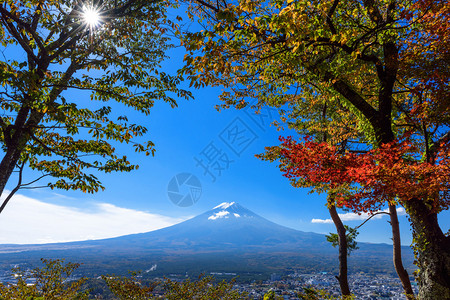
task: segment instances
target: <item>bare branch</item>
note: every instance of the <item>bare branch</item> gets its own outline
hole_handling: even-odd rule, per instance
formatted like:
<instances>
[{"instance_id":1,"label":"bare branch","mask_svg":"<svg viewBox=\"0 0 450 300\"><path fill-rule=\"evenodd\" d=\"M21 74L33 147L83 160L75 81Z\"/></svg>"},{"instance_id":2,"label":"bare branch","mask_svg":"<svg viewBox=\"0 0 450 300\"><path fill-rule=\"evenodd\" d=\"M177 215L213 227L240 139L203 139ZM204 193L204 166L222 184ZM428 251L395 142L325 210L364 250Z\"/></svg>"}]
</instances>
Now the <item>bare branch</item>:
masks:
<instances>
[{"instance_id":1,"label":"bare branch","mask_svg":"<svg viewBox=\"0 0 450 300\"><path fill-rule=\"evenodd\" d=\"M371 216L358 226L355 227L355 229L359 229L361 227L372 218L377 215L383 214L390 215L388 212L380 211L381 212L377 212L371 215Z\"/></svg>"}]
</instances>

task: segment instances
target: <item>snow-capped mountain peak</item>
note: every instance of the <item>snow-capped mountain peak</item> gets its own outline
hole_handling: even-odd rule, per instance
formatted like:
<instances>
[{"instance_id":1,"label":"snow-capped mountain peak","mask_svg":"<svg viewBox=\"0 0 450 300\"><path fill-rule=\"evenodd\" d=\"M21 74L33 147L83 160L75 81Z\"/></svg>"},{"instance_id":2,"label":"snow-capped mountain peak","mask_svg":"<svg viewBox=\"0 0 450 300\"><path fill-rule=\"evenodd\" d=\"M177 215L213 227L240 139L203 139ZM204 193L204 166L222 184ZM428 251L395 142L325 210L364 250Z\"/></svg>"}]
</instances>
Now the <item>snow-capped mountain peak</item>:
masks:
<instances>
[{"instance_id":1,"label":"snow-capped mountain peak","mask_svg":"<svg viewBox=\"0 0 450 300\"><path fill-rule=\"evenodd\" d=\"M242 206L235 202L223 202L208 212L206 214L208 220L230 219L247 218L254 218L256 215Z\"/></svg>"},{"instance_id":2,"label":"snow-capped mountain peak","mask_svg":"<svg viewBox=\"0 0 450 300\"><path fill-rule=\"evenodd\" d=\"M224 202L213 208L214 209L219 209L217 208L226 209L236 204L235 202Z\"/></svg>"}]
</instances>

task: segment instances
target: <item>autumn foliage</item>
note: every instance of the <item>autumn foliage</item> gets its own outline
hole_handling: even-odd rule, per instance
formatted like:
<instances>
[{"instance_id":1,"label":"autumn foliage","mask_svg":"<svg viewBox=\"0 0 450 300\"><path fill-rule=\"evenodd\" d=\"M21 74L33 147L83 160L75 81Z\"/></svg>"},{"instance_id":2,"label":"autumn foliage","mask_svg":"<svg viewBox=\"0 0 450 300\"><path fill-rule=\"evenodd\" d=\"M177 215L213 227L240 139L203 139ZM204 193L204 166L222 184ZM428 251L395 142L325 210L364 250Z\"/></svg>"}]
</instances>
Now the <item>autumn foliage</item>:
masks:
<instances>
[{"instance_id":1,"label":"autumn foliage","mask_svg":"<svg viewBox=\"0 0 450 300\"><path fill-rule=\"evenodd\" d=\"M449 26L450 16L450 6L448 1L434 0L419 0L413 2L409 8L404 11L404 18L409 22L417 24L409 33L402 50L400 60L402 64L403 75L410 74L416 76L416 91L427 90L431 92L437 101L449 104L449 98L448 79L450 74L450 70L448 66L450 57L450 30ZM448 110L448 106L440 108Z\"/></svg>"},{"instance_id":2,"label":"autumn foliage","mask_svg":"<svg viewBox=\"0 0 450 300\"><path fill-rule=\"evenodd\" d=\"M387 202L391 202L397 199L404 201L415 198L421 198L431 195L436 195L431 203L437 211L448 208L450 201L447 191L449 187L450 175L448 163L449 159L449 147L442 148L437 158L438 164L433 164L412 159L417 153L416 148L407 141L389 143L365 153L347 152L340 154L337 147L325 143L313 142L308 136L303 143L296 142L291 137L285 138L281 137L282 144L280 148L268 148L272 153L277 152L280 158L282 170L285 176L293 181L298 185L328 185L330 189L335 191L338 206L345 206L356 211L375 211ZM352 194L348 189L342 190L343 186L354 188Z\"/></svg>"}]
</instances>

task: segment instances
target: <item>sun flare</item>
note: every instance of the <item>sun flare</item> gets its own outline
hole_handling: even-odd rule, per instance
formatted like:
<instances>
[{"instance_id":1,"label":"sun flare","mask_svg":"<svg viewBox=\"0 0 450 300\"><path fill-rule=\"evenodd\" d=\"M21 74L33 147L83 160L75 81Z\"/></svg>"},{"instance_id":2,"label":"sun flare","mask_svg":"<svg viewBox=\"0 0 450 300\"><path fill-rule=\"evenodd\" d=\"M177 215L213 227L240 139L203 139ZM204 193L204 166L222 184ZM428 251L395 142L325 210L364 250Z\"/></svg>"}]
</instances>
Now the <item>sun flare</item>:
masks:
<instances>
[{"instance_id":1,"label":"sun flare","mask_svg":"<svg viewBox=\"0 0 450 300\"><path fill-rule=\"evenodd\" d=\"M101 20L100 15L98 9L95 8L91 6L85 6L83 9L83 18L85 23L91 28L95 27L99 25Z\"/></svg>"}]
</instances>

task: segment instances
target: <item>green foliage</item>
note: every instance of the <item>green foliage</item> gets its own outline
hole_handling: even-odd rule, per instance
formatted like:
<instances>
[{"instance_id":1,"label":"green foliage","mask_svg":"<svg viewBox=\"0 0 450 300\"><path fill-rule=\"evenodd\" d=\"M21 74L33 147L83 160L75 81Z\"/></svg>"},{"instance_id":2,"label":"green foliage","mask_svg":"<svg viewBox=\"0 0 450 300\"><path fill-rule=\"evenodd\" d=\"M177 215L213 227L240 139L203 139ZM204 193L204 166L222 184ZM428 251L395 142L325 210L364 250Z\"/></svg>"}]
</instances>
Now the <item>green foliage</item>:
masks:
<instances>
[{"instance_id":1,"label":"green foliage","mask_svg":"<svg viewBox=\"0 0 450 300\"><path fill-rule=\"evenodd\" d=\"M273 290L268 291L265 295L264 294L263 300L275 300L284 299L283 297L279 296L277 296Z\"/></svg>"},{"instance_id":2,"label":"green foliage","mask_svg":"<svg viewBox=\"0 0 450 300\"><path fill-rule=\"evenodd\" d=\"M224 280L214 284L214 278L210 276L204 276L195 281L188 280L181 282L172 281L168 279L164 282L165 297L169 300L194 299L202 300L215 299L231 300L238 299L249 299L246 294L233 289L234 281L228 282Z\"/></svg>"},{"instance_id":3,"label":"green foliage","mask_svg":"<svg viewBox=\"0 0 450 300\"><path fill-rule=\"evenodd\" d=\"M333 296L328 292L324 290L320 290L313 287L304 287L302 292L298 293L297 296L302 300L353 300L356 298L352 295L348 296L343 296L337 297L337 298Z\"/></svg>"},{"instance_id":4,"label":"green foliage","mask_svg":"<svg viewBox=\"0 0 450 300\"><path fill-rule=\"evenodd\" d=\"M315 289L316 288L309 287L305 287L302 292L298 293L298 295L299 299L304 300L312 300L327 299L331 299L328 294L324 291Z\"/></svg>"},{"instance_id":5,"label":"green foliage","mask_svg":"<svg viewBox=\"0 0 450 300\"><path fill-rule=\"evenodd\" d=\"M176 97L191 98L189 93L177 87L182 80L181 76L172 76L159 70L166 52L171 46L165 32L177 27L166 16L167 2L157 0L105 0L96 8L101 19L98 26L89 26L83 19L83 2L68 0L4 0L0 5L0 28L2 59L0 63L0 106L2 113L0 120L0 144L5 154L0 164L0 193L16 165L27 164L31 169L39 171L45 177L57 178L47 185L52 188L80 190L84 192L94 192L104 188L93 172L129 171L138 168L125 157L117 154L112 142L132 144L135 151L153 155L155 150L151 141L142 141L141 137L147 133L147 127L129 121L125 113L135 110L148 116L155 101L164 101L175 107ZM125 108L121 113L115 111L118 105L111 102L118 103Z\"/></svg>"},{"instance_id":6,"label":"green foliage","mask_svg":"<svg viewBox=\"0 0 450 300\"><path fill-rule=\"evenodd\" d=\"M137 274L134 274L130 277L101 276L106 281L107 285L113 294L122 300L129 299L141 300L148 299L153 299L153 292L158 283L151 283L147 286L142 284L140 280L137 276Z\"/></svg>"},{"instance_id":7,"label":"green foliage","mask_svg":"<svg viewBox=\"0 0 450 300\"><path fill-rule=\"evenodd\" d=\"M351 252L358 249L356 238L359 233L357 230L357 228L353 228L347 225L344 225L345 229L346 229L347 249L347 255L350 256ZM330 233L329 235L326 235L327 241L331 243L333 247L337 247L339 244L339 238L338 234L334 233Z\"/></svg>"},{"instance_id":8,"label":"green foliage","mask_svg":"<svg viewBox=\"0 0 450 300\"><path fill-rule=\"evenodd\" d=\"M115 296L122 300L131 299L158 299L158 296L152 295L157 288L164 293L164 299L173 300L198 300L221 299L225 300L244 299L249 299L246 293L241 293L233 289L233 285L234 281L228 282L224 280L214 284L214 278L210 276L201 276L198 280L192 281L189 279L180 282L166 279L162 282L152 282L146 285L142 283L140 279L134 275L130 277L118 277L102 276Z\"/></svg>"},{"instance_id":9,"label":"green foliage","mask_svg":"<svg viewBox=\"0 0 450 300\"><path fill-rule=\"evenodd\" d=\"M79 292L80 288L86 280L85 278L77 279L71 279L71 276L80 264L66 263L62 260L50 260L42 259L43 267L34 269L30 272L17 268L11 269L17 279L17 283L13 284L4 284L0 283L0 299L10 300L44 300L42 299L51 300L82 299L88 299L88 292ZM32 278L36 279L35 283L31 285L27 284L27 280Z\"/></svg>"}]
</instances>

